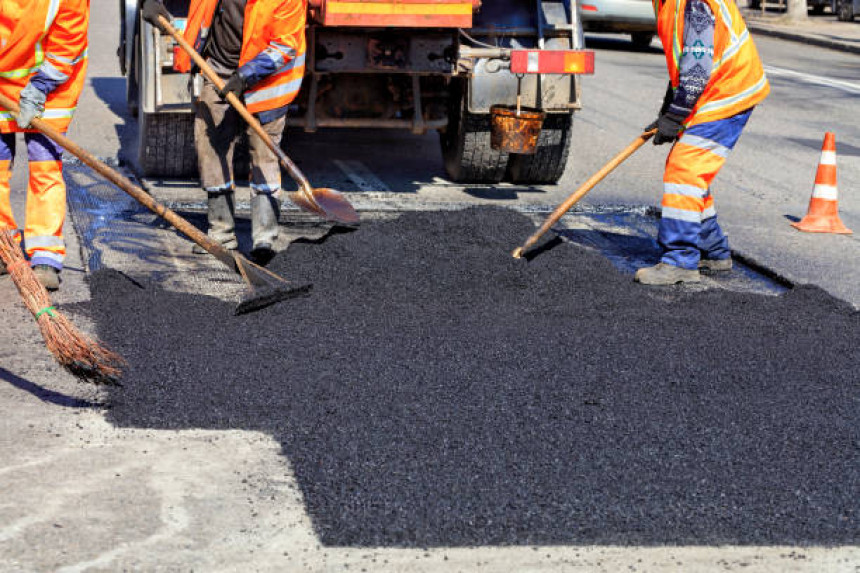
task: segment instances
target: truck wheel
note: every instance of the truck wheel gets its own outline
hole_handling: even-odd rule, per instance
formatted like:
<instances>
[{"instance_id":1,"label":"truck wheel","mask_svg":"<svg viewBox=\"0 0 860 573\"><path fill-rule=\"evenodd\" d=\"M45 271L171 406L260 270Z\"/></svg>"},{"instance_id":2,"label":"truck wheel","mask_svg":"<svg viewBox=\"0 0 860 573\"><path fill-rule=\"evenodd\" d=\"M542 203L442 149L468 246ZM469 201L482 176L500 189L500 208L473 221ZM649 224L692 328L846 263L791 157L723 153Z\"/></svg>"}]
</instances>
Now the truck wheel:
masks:
<instances>
[{"instance_id":1,"label":"truck wheel","mask_svg":"<svg viewBox=\"0 0 860 573\"><path fill-rule=\"evenodd\" d=\"M556 184L564 173L569 155L572 136L572 113L565 114L548 114L539 138L536 153L532 155L511 154L508 166L508 177L513 183L528 184Z\"/></svg>"},{"instance_id":2,"label":"truck wheel","mask_svg":"<svg viewBox=\"0 0 860 573\"><path fill-rule=\"evenodd\" d=\"M649 48L654 37L654 34L650 32L632 32L631 35L631 40L634 48L641 51L646 50Z\"/></svg>"},{"instance_id":3,"label":"truck wheel","mask_svg":"<svg viewBox=\"0 0 860 573\"><path fill-rule=\"evenodd\" d=\"M126 84L127 106L129 113L132 117L138 117L139 107L139 92L138 71L140 59L139 58L139 42L134 41L134 53L132 59L132 64L131 68L126 75ZM136 35L134 40L137 40Z\"/></svg>"},{"instance_id":4,"label":"truck wheel","mask_svg":"<svg viewBox=\"0 0 860 573\"><path fill-rule=\"evenodd\" d=\"M848 22L853 21L855 16L853 6L853 0L840 0L838 8L838 20Z\"/></svg>"},{"instance_id":5,"label":"truck wheel","mask_svg":"<svg viewBox=\"0 0 860 573\"><path fill-rule=\"evenodd\" d=\"M194 142L194 115L190 113L146 113L141 111L138 115L139 138L138 163L144 176L181 177L193 176L197 170L196 152Z\"/></svg>"},{"instance_id":6,"label":"truck wheel","mask_svg":"<svg viewBox=\"0 0 860 573\"><path fill-rule=\"evenodd\" d=\"M455 89L449 109L449 120L447 129L441 135L440 140L446 172L452 181L464 183L499 183L504 176L508 158L508 153L493 150L490 141L490 115L470 113L467 108L467 94L462 83L463 88Z\"/></svg>"}]
</instances>

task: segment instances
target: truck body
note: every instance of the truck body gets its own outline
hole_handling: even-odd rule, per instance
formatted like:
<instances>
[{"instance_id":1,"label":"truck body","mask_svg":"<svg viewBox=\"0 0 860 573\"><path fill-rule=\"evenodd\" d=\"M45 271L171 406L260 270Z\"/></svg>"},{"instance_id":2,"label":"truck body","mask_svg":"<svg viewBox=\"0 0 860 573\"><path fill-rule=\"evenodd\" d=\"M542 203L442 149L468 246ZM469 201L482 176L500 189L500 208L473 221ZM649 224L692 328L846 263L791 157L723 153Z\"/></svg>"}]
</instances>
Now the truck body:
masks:
<instances>
[{"instance_id":1,"label":"truck body","mask_svg":"<svg viewBox=\"0 0 860 573\"><path fill-rule=\"evenodd\" d=\"M418 134L436 129L449 178L462 182L497 182L505 178L521 183L556 183L564 171L571 145L573 113L581 106L578 73L589 73L594 56L586 51L576 5L567 1L481 0L311 0L308 11L306 74L300 94L290 108L286 124L312 132L325 128L406 129ZM123 14L119 55L123 72L127 77L129 107L139 122L139 166L145 175L191 177L196 169L193 140L193 111L191 103L195 88L188 75L173 71L174 44L170 38L140 19L136 0L120 0ZM490 142L490 107L497 104L514 105L519 92L522 104L548 113L535 155L510 154L492 149ZM179 27L188 13L189 0L164 0ZM514 51L532 63L518 75L510 69ZM540 53L567 54L568 66L551 65L560 58L539 57Z\"/></svg>"}]
</instances>

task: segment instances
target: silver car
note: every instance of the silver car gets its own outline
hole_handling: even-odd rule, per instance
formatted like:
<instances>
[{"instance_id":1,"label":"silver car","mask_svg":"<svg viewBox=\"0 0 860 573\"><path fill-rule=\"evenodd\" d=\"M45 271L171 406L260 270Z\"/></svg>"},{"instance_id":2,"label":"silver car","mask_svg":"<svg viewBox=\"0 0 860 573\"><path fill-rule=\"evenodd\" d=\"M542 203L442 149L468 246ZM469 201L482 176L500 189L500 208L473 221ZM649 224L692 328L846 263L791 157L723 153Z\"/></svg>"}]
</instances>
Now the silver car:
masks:
<instances>
[{"instance_id":1,"label":"silver car","mask_svg":"<svg viewBox=\"0 0 860 573\"><path fill-rule=\"evenodd\" d=\"M635 48L644 49L649 46L656 32L656 21L652 0L580 0L579 7L583 29L587 32L606 32L629 33Z\"/></svg>"}]
</instances>

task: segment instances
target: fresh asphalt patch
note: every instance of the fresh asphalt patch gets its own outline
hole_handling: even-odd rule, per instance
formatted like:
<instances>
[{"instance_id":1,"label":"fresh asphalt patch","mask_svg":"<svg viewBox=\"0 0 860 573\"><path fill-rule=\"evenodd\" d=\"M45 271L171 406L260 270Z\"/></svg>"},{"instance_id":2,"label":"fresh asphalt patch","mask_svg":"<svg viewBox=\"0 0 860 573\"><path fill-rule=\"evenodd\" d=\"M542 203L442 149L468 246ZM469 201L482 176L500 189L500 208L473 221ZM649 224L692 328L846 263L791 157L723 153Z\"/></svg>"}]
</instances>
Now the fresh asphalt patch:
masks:
<instances>
[{"instance_id":1,"label":"fresh asphalt patch","mask_svg":"<svg viewBox=\"0 0 860 573\"><path fill-rule=\"evenodd\" d=\"M815 287L796 288L781 296L641 287L599 255L564 242L525 262L509 255L534 229L528 219L508 209L474 208L459 212L411 213L317 241L294 243L269 266L284 277L313 282L312 294L237 318L231 302L136 285L119 273L103 270L92 275L92 309L100 336L131 363L122 388L111 389L110 418L117 426L164 429L241 429L267 432L278 439L299 483L316 530L325 544L357 546L455 546L508 544L854 544L860 542L860 313Z\"/></svg>"}]
</instances>

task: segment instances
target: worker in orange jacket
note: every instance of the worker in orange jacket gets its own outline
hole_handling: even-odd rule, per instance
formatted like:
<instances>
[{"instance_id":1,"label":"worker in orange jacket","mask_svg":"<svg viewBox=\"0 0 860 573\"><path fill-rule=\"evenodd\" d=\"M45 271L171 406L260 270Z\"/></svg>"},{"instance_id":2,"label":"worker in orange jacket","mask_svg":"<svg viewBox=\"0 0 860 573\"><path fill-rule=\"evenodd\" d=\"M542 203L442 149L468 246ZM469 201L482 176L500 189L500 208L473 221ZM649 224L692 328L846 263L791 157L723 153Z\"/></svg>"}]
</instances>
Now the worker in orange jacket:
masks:
<instances>
[{"instance_id":1,"label":"worker in orange jacket","mask_svg":"<svg viewBox=\"0 0 860 573\"><path fill-rule=\"evenodd\" d=\"M229 249L237 248L234 219L234 197L233 158L236 136L242 124L240 116L224 99L228 93L235 93L259 120L266 132L276 144L280 143L286 120L287 107L297 95L304 75L306 45L305 34L306 0L192 0L184 36L226 83L224 90L216 90L209 80L204 81L201 94L195 101L195 143L202 186L207 193L209 236ZM265 263L274 254L273 245L277 236L281 189L280 165L276 156L253 130L247 128L251 163L252 258ZM142 6L143 18L158 27L158 16L171 18L160 0L145 0ZM183 72L193 71L189 55L178 53L174 67Z\"/></svg>"},{"instance_id":2,"label":"worker in orange jacket","mask_svg":"<svg viewBox=\"0 0 860 573\"><path fill-rule=\"evenodd\" d=\"M754 107L768 95L769 87L759 56L739 11L732 0L653 0L659 35L665 51L670 80L660 117L645 130L658 129L653 143L676 142L667 159L664 175L664 191L657 239L662 249L661 261L655 266L638 270L634 279L643 284L662 285L700 281L699 269L708 272L728 271L733 267L728 240L718 224L710 186L738 139Z\"/></svg>"},{"instance_id":3,"label":"worker in orange jacket","mask_svg":"<svg viewBox=\"0 0 860 573\"><path fill-rule=\"evenodd\" d=\"M89 14L89 0L1 0L0 5L0 93L18 103L20 111L16 119L8 110L0 110L0 228L18 229L10 206L10 181L15 149L15 133L24 131L29 161L29 180L23 238L26 251L37 277L48 290L58 289L65 255L65 248L62 231L66 210L66 190L62 174L62 149L50 139L28 128L33 118L39 117L59 131L65 132L69 125L84 83L87 64L87 34Z\"/></svg>"}]
</instances>

